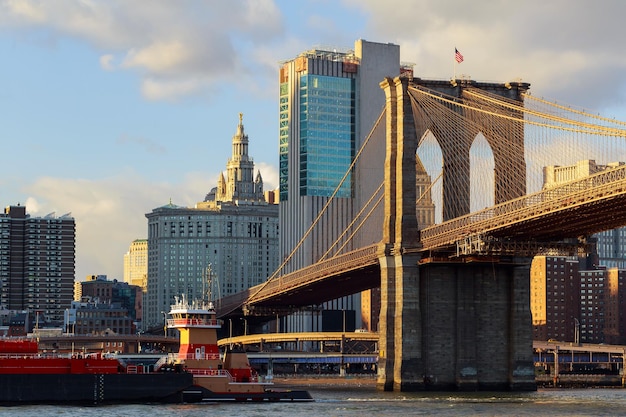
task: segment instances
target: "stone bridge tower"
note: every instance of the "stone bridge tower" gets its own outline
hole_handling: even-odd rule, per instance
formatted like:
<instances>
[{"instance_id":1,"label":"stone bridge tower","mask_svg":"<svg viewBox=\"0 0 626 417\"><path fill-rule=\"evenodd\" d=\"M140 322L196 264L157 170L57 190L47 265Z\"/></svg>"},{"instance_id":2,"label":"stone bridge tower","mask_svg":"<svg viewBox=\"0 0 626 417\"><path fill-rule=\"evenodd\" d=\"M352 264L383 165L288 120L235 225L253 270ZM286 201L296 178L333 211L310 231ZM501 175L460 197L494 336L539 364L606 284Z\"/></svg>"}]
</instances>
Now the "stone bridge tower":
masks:
<instances>
[{"instance_id":1,"label":"stone bridge tower","mask_svg":"<svg viewBox=\"0 0 626 417\"><path fill-rule=\"evenodd\" d=\"M458 152L444 154L444 170L448 175L444 188L445 220L469 213L469 186L460 186L459 176L469 175L469 148L474 137L482 131L494 150L496 162L496 203L525 194L525 168L523 150L523 133L511 136L521 146L519 154L508 152L489 135L490 123L487 119L483 125L434 125L419 113L419 102L413 103L408 92L410 81L405 78L387 78L381 84L386 96L385 206L382 241L379 254L381 273L381 307L379 327L380 343L379 371L377 383L379 389L405 391L432 389L535 390L530 309L530 259L511 257L459 259L441 258L422 254L415 208L416 192L415 158L418 139L429 128L439 140L460 140ZM528 84L519 84L513 93L517 97ZM506 84L492 86L495 91L509 90ZM437 83L418 80L416 84L432 86ZM467 86L478 85L468 81ZM454 199L463 203L454 205Z\"/></svg>"}]
</instances>

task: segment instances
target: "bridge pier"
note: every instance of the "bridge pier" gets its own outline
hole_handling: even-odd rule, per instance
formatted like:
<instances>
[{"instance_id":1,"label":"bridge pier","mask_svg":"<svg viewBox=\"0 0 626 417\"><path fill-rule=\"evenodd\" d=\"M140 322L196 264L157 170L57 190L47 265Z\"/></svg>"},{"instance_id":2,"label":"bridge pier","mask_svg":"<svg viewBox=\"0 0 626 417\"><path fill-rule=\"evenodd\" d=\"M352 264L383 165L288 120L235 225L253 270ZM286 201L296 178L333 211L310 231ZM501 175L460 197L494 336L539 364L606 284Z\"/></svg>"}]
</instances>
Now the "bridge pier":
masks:
<instances>
[{"instance_id":1,"label":"bridge pier","mask_svg":"<svg viewBox=\"0 0 626 417\"><path fill-rule=\"evenodd\" d=\"M420 286L415 284L420 280L417 264L419 255L389 255L380 258L381 266L381 308L379 326L379 354L377 388L381 390L390 391L415 391L424 389L424 384L422 354L422 328L419 297L420 293Z\"/></svg>"},{"instance_id":2,"label":"bridge pier","mask_svg":"<svg viewBox=\"0 0 626 417\"><path fill-rule=\"evenodd\" d=\"M530 313L530 259L515 259L512 263L482 261L469 263L428 263L420 266L424 364L424 374L427 381L426 389L459 390L536 390L532 350L532 329Z\"/></svg>"},{"instance_id":3,"label":"bridge pier","mask_svg":"<svg viewBox=\"0 0 626 417\"><path fill-rule=\"evenodd\" d=\"M381 311L380 336L380 354L378 388L386 391L453 390L468 390L527 391L536 389L533 360L530 303L529 259L516 259L508 263L474 260L470 262L424 263L415 268L397 266L409 260L389 256L384 265L381 257L381 270L393 287L381 292L393 298L380 300L386 311ZM402 285L402 281L420 284L408 289Z\"/></svg>"}]
</instances>

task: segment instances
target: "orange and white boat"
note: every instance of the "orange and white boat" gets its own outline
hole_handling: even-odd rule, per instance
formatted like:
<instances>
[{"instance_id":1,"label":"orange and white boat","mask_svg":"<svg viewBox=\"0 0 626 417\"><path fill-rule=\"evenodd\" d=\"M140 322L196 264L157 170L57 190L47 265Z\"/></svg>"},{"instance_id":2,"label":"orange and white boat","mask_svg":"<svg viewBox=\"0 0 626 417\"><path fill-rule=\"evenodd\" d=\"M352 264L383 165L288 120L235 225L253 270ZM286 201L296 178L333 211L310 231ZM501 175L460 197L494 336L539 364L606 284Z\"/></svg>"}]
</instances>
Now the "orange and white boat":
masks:
<instances>
[{"instance_id":1,"label":"orange and white boat","mask_svg":"<svg viewBox=\"0 0 626 417\"><path fill-rule=\"evenodd\" d=\"M176 368L193 375L193 385L181 391L184 402L215 401L312 401L310 394L303 390L274 390L272 382L263 382L249 363L246 352L241 349L228 348L221 358L217 342L217 330L222 326L222 321L216 318L216 313L213 304L189 303L184 298L176 300L169 313L170 317L167 321L168 328L177 329L180 334L180 346L178 354L171 354L167 361Z\"/></svg>"}]
</instances>

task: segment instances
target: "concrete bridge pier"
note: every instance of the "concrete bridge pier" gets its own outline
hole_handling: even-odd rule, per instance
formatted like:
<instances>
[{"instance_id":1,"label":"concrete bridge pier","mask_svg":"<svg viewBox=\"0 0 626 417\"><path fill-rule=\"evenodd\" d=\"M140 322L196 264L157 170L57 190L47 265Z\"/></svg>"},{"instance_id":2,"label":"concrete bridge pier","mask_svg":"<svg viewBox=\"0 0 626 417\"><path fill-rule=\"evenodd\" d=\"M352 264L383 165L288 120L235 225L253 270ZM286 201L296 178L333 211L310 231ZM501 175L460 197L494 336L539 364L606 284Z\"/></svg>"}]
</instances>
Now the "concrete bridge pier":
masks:
<instances>
[{"instance_id":1,"label":"concrete bridge pier","mask_svg":"<svg viewBox=\"0 0 626 417\"><path fill-rule=\"evenodd\" d=\"M530 281L529 277L530 259L517 259L495 261L474 259L470 262L431 262L418 265L415 256L405 255L381 257L381 283L380 348L378 389L387 391L460 390L530 391L536 389L532 345L532 329L530 311Z\"/></svg>"},{"instance_id":2,"label":"concrete bridge pier","mask_svg":"<svg viewBox=\"0 0 626 417\"><path fill-rule=\"evenodd\" d=\"M422 319L422 346L425 389L434 390L536 390L532 345L532 329L530 311L530 281L529 277L530 259L517 259L507 262L478 261L474 258L471 263L428 263L420 265L420 300Z\"/></svg>"}]
</instances>

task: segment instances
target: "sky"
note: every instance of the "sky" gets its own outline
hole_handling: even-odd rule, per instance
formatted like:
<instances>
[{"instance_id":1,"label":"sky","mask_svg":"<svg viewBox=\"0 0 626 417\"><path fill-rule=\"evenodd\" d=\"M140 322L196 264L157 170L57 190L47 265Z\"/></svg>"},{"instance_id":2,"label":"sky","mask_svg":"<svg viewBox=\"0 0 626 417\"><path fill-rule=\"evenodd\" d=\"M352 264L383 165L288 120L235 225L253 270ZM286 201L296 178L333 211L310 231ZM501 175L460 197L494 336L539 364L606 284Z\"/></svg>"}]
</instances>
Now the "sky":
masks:
<instances>
[{"instance_id":1,"label":"sky","mask_svg":"<svg viewBox=\"0 0 626 417\"><path fill-rule=\"evenodd\" d=\"M72 214L76 222L76 280L84 280L87 275L102 274L114 279L123 280L123 257L133 240L147 237L147 212L168 203L191 207L216 186L219 173L225 171L240 112L249 138L249 153L263 178L266 191L278 186L278 71L280 64L311 48L352 49L357 39L401 45L401 61L414 63L415 77L438 79L466 76L479 81L502 82L520 80L531 84L531 94L626 121L626 56L623 52L625 2L621 0L384 0L134 0L0 0L0 205L22 204L31 216ZM465 58L454 68L455 47Z\"/></svg>"}]
</instances>

